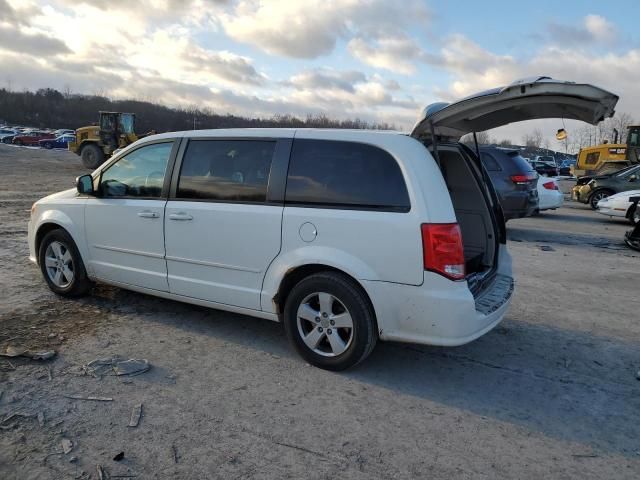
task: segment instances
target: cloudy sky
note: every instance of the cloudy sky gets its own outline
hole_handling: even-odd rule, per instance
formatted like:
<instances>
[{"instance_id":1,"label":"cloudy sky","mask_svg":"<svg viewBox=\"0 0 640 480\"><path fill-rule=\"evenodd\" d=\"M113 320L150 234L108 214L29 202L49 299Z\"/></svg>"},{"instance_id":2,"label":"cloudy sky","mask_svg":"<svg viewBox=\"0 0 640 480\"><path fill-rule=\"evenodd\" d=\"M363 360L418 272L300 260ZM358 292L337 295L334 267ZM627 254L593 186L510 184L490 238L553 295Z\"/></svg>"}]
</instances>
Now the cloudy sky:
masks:
<instances>
[{"instance_id":1,"label":"cloudy sky","mask_svg":"<svg viewBox=\"0 0 640 480\"><path fill-rule=\"evenodd\" d=\"M170 105L209 106L217 111L264 117L281 112L302 115L323 112L332 117L385 121L409 130L422 107L435 101L451 100L524 77L538 75L597 84L622 96L618 109L640 118L640 35L637 27L640 5L636 0L601 2L582 0L519 2L508 1L362 0L75 0L0 0L0 86L16 90L49 87L76 92L157 101ZM527 129L539 126L548 134L563 126L556 120L505 127L494 134L499 138L506 136L517 141Z\"/></svg>"}]
</instances>

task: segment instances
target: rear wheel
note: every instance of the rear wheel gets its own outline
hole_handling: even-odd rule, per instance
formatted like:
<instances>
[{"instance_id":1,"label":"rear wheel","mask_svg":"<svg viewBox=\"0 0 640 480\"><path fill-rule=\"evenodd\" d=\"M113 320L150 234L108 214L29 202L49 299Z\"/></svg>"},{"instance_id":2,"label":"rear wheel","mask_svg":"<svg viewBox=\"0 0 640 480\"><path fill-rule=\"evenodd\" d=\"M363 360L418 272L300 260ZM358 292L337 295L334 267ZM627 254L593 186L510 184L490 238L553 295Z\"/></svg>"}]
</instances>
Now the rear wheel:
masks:
<instances>
[{"instance_id":1,"label":"rear wheel","mask_svg":"<svg viewBox=\"0 0 640 480\"><path fill-rule=\"evenodd\" d=\"M284 312L284 326L289 341L302 357L315 366L328 370L339 371L353 366L366 358L372 351L377 341L377 335L375 317L367 297L359 286L347 276L332 272L323 272L306 277L293 287L286 300Z\"/></svg>"},{"instance_id":2,"label":"rear wheel","mask_svg":"<svg viewBox=\"0 0 640 480\"><path fill-rule=\"evenodd\" d=\"M24 144L25 143L21 140L17 140L13 141L14 144L19 146L23 146Z\"/></svg>"},{"instance_id":3,"label":"rear wheel","mask_svg":"<svg viewBox=\"0 0 640 480\"><path fill-rule=\"evenodd\" d=\"M96 145L91 143L84 146L81 151L81 156L82 162L85 167L89 169L94 169L101 165L104 161L104 154L102 150Z\"/></svg>"},{"instance_id":4,"label":"rear wheel","mask_svg":"<svg viewBox=\"0 0 640 480\"><path fill-rule=\"evenodd\" d=\"M595 210L597 209L597 205L599 201L610 196L614 192L612 192L608 190L598 190L592 194L590 198L589 203L592 209Z\"/></svg>"},{"instance_id":5,"label":"rear wheel","mask_svg":"<svg viewBox=\"0 0 640 480\"><path fill-rule=\"evenodd\" d=\"M45 144L44 142L44 147L47 149L51 149L53 148L53 144L50 142L46 142Z\"/></svg>"},{"instance_id":6,"label":"rear wheel","mask_svg":"<svg viewBox=\"0 0 640 480\"><path fill-rule=\"evenodd\" d=\"M56 229L46 234L41 243L38 256L39 264L43 275L50 289L57 294L70 297L85 295L92 287L92 283L87 277L83 261L73 240L67 232L61 229Z\"/></svg>"}]
</instances>

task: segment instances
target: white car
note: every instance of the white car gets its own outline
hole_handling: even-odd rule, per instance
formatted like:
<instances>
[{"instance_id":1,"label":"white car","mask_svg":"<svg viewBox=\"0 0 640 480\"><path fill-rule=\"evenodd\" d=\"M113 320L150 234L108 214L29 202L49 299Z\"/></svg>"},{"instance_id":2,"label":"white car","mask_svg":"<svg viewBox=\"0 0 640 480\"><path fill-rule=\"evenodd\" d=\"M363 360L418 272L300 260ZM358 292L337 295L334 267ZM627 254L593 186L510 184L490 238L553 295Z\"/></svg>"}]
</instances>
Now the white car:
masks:
<instances>
[{"instance_id":1,"label":"white car","mask_svg":"<svg viewBox=\"0 0 640 480\"><path fill-rule=\"evenodd\" d=\"M16 133L16 131L12 129L8 128L1 128L0 131L0 142L3 138L7 137L11 137L15 135Z\"/></svg>"},{"instance_id":2,"label":"white car","mask_svg":"<svg viewBox=\"0 0 640 480\"><path fill-rule=\"evenodd\" d=\"M562 206L564 200L564 196L559 187L557 180L555 178L549 177L539 176L537 186L539 202L538 210L541 211L552 209L556 209Z\"/></svg>"},{"instance_id":3,"label":"white car","mask_svg":"<svg viewBox=\"0 0 640 480\"><path fill-rule=\"evenodd\" d=\"M634 204L630 201L630 197L635 197L640 196L640 190L633 190L619 193L610 196L603 199L598 202L596 212L612 217L626 218L634 225L640 224L640 208L634 208Z\"/></svg>"},{"instance_id":4,"label":"white car","mask_svg":"<svg viewBox=\"0 0 640 480\"><path fill-rule=\"evenodd\" d=\"M512 299L514 283L499 204L491 183L484 180L478 156L457 140L471 131L482 131L515 121L552 116L580 119L594 124L613 113L618 96L592 86L542 78L523 81L448 105L441 103L428 107L410 135L392 132L335 130L273 129L208 130L170 133L145 137L121 151L92 173L78 178L77 187L35 202L28 228L30 259L38 264L50 289L63 296L87 294L94 280L153 295L283 322L289 341L308 362L323 368L340 371L363 360L380 340L449 346L465 344L488 332L501 321Z\"/></svg>"}]
</instances>

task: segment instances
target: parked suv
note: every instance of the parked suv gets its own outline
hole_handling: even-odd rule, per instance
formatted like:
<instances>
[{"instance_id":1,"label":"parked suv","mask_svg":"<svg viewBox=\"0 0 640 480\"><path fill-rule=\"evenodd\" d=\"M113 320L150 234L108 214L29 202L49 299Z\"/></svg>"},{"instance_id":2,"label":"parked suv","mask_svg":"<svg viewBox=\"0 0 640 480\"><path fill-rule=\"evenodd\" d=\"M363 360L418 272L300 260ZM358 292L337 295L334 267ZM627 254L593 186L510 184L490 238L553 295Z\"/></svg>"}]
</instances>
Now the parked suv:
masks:
<instances>
[{"instance_id":1,"label":"parked suv","mask_svg":"<svg viewBox=\"0 0 640 480\"><path fill-rule=\"evenodd\" d=\"M490 177L494 187L497 191L504 214L505 220L530 216L538 210L539 204L537 185L538 175L524 159L517 150L488 146L480 148L481 160Z\"/></svg>"},{"instance_id":2,"label":"parked suv","mask_svg":"<svg viewBox=\"0 0 640 480\"><path fill-rule=\"evenodd\" d=\"M499 203L490 182L485 182L479 158L457 140L463 135L520 119L540 118L543 112L596 123L612 113L618 97L595 87L541 79L521 82L449 105L439 104L428 107L410 136L391 132L328 130L249 129L178 132L145 137L124 149L92 173L78 178L77 187L35 202L28 228L30 259L38 264L50 289L63 296L86 294L95 280L145 293L283 322L289 341L307 361L322 368L340 370L358 363L372 351L378 339L451 346L467 343L491 330L504 316L512 297L514 284Z\"/></svg>"}]
</instances>

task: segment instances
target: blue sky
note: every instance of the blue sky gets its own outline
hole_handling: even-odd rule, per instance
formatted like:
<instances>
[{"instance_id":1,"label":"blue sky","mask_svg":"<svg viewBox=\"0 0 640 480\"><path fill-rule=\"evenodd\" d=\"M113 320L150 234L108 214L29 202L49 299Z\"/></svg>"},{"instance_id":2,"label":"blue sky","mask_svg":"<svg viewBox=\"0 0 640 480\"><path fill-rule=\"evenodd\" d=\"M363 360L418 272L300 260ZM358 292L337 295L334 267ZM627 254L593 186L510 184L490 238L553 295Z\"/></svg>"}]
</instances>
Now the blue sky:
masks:
<instances>
[{"instance_id":1,"label":"blue sky","mask_svg":"<svg viewBox=\"0 0 640 480\"><path fill-rule=\"evenodd\" d=\"M307 0L303 2L276 0L27 0L0 0L0 85L14 89L51 87L78 92L157 101L174 106L194 106L253 116L319 113L338 118L358 118L392 124L402 130L410 128L422 107L435 101L449 101L524 77L540 75L595 84L621 95L618 109L638 117L640 102L637 92L640 68L640 45L637 22L640 17L640 3L633 0L609 2L581 1L493 2L405 0L399 3L382 0ZM558 127L558 120L511 125L491 133L498 139L507 135L516 141L531 128L541 128L549 139ZM571 121L568 128L580 128Z\"/></svg>"}]
</instances>

